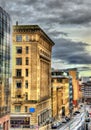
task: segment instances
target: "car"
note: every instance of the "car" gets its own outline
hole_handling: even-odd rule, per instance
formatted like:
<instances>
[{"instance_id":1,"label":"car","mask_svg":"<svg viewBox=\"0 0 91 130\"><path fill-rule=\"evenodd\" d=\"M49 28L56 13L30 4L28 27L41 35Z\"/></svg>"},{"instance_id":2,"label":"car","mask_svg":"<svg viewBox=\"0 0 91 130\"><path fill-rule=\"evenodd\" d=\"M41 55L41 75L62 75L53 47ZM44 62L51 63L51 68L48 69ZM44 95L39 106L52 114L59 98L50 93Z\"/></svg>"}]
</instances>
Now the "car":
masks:
<instances>
[{"instance_id":1,"label":"car","mask_svg":"<svg viewBox=\"0 0 91 130\"><path fill-rule=\"evenodd\" d=\"M73 115L77 115L78 114L74 112Z\"/></svg>"},{"instance_id":2,"label":"car","mask_svg":"<svg viewBox=\"0 0 91 130\"><path fill-rule=\"evenodd\" d=\"M83 107L82 103L80 106L81 107Z\"/></svg>"},{"instance_id":3,"label":"car","mask_svg":"<svg viewBox=\"0 0 91 130\"><path fill-rule=\"evenodd\" d=\"M80 112L78 111L76 111L72 114L75 115L80 114Z\"/></svg>"},{"instance_id":4,"label":"car","mask_svg":"<svg viewBox=\"0 0 91 130\"><path fill-rule=\"evenodd\" d=\"M86 118L85 121L86 122L90 122L90 118Z\"/></svg>"},{"instance_id":5,"label":"car","mask_svg":"<svg viewBox=\"0 0 91 130\"><path fill-rule=\"evenodd\" d=\"M75 113L79 114L80 112L79 111L75 111Z\"/></svg>"},{"instance_id":6,"label":"car","mask_svg":"<svg viewBox=\"0 0 91 130\"><path fill-rule=\"evenodd\" d=\"M57 124L56 123L52 123L51 127L52 129L56 129L57 128Z\"/></svg>"},{"instance_id":7,"label":"car","mask_svg":"<svg viewBox=\"0 0 91 130\"><path fill-rule=\"evenodd\" d=\"M61 125L63 124L59 121L55 121L57 122L52 123L51 128L54 129L55 129Z\"/></svg>"},{"instance_id":8,"label":"car","mask_svg":"<svg viewBox=\"0 0 91 130\"><path fill-rule=\"evenodd\" d=\"M63 123L67 123L68 121L64 118L60 121Z\"/></svg>"},{"instance_id":9,"label":"car","mask_svg":"<svg viewBox=\"0 0 91 130\"><path fill-rule=\"evenodd\" d=\"M65 118L67 122L68 120L69 122L70 118L66 116Z\"/></svg>"}]
</instances>

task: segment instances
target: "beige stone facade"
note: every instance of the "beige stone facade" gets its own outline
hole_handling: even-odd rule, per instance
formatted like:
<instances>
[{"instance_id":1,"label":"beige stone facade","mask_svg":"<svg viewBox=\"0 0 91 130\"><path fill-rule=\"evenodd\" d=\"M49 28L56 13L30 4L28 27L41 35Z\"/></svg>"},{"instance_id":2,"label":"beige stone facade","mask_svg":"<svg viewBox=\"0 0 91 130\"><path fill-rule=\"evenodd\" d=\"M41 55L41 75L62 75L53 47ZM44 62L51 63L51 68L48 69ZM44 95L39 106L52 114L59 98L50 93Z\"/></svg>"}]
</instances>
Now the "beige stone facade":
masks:
<instances>
[{"instance_id":1,"label":"beige stone facade","mask_svg":"<svg viewBox=\"0 0 91 130\"><path fill-rule=\"evenodd\" d=\"M22 126L26 127L32 125L36 125L41 126L46 124L49 118L50 116L51 118L51 53L52 47L54 44L52 41L44 32L39 26L35 25L16 25L14 26L13 27L13 39L12 60L13 58L12 83L13 81L11 92L11 97L12 101L11 106L11 127L15 126L14 125L14 120L16 123L16 127L20 127L19 123L17 126L17 119L14 117L17 116L22 123ZM31 109L32 107L34 111L33 113L29 112L30 107ZM27 123L25 123L25 120L27 119ZM21 117L18 116L21 115ZM26 118L27 117L28 117L30 118Z\"/></svg>"},{"instance_id":2,"label":"beige stone facade","mask_svg":"<svg viewBox=\"0 0 91 130\"><path fill-rule=\"evenodd\" d=\"M72 81L73 89L73 101L74 107L75 109L78 105L78 102L80 98L79 97L79 84L78 77L78 73L76 68L72 68L74 69L69 69L68 71L69 75L73 76L72 77Z\"/></svg>"},{"instance_id":3,"label":"beige stone facade","mask_svg":"<svg viewBox=\"0 0 91 130\"><path fill-rule=\"evenodd\" d=\"M61 117L69 115L69 79L67 77L63 76L52 76L52 115L54 118L61 119Z\"/></svg>"}]
</instances>

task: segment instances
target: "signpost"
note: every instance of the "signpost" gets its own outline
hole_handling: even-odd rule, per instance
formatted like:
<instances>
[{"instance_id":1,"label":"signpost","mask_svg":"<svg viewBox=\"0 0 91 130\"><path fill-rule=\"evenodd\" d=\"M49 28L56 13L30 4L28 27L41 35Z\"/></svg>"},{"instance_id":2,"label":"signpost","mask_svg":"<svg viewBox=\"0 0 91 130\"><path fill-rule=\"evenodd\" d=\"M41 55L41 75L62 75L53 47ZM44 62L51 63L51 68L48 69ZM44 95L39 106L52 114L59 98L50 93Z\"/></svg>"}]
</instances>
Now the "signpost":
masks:
<instances>
[{"instance_id":1,"label":"signpost","mask_svg":"<svg viewBox=\"0 0 91 130\"><path fill-rule=\"evenodd\" d=\"M32 113L36 112L35 111L35 108L29 108L29 112Z\"/></svg>"}]
</instances>

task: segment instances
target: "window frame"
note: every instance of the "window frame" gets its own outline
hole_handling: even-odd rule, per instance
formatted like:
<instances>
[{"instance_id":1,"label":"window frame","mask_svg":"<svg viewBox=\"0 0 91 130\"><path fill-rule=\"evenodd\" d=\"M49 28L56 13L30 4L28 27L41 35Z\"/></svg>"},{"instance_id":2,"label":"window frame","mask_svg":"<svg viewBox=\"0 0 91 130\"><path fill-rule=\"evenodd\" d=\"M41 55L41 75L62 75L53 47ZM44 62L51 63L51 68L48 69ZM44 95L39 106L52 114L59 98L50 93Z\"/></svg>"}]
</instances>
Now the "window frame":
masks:
<instances>
[{"instance_id":1,"label":"window frame","mask_svg":"<svg viewBox=\"0 0 91 130\"><path fill-rule=\"evenodd\" d=\"M21 57L17 57L16 60L16 65L22 65L22 58Z\"/></svg>"},{"instance_id":2,"label":"window frame","mask_svg":"<svg viewBox=\"0 0 91 130\"><path fill-rule=\"evenodd\" d=\"M16 54L22 54L22 47L20 46L18 47L17 45L16 50Z\"/></svg>"},{"instance_id":3,"label":"window frame","mask_svg":"<svg viewBox=\"0 0 91 130\"><path fill-rule=\"evenodd\" d=\"M22 35L16 35L16 42L22 42Z\"/></svg>"},{"instance_id":4,"label":"window frame","mask_svg":"<svg viewBox=\"0 0 91 130\"><path fill-rule=\"evenodd\" d=\"M21 77L22 75L22 69L16 69L16 77ZM18 72L19 71L21 72Z\"/></svg>"},{"instance_id":5,"label":"window frame","mask_svg":"<svg viewBox=\"0 0 91 130\"><path fill-rule=\"evenodd\" d=\"M21 106L19 105L20 106L15 106L15 112L20 112L21 110Z\"/></svg>"}]
</instances>

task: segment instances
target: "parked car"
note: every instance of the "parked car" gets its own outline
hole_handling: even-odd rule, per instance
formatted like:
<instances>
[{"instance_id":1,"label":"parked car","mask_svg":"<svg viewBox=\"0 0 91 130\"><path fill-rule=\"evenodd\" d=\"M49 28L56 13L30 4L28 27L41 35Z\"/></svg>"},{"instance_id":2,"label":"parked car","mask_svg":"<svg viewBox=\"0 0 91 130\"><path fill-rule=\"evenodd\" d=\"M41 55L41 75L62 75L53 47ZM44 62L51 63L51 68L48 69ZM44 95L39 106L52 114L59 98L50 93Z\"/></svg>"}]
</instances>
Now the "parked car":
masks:
<instances>
[{"instance_id":1,"label":"parked car","mask_svg":"<svg viewBox=\"0 0 91 130\"><path fill-rule=\"evenodd\" d=\"M80 112L78 111L76 111L72 114L75 115L80 114Z\"/></svg>"},{"instance_id":2,"label":"parked car","mask_svg":"<svg viewBox=\"0 0 91 130\"><path fill-rule=\"evenodd\" d=\"M90 118L86 118L85 121L86 122L90 122Z\"/></svg>"},{"instance_id":3,"label":"parked car","mask_svg":"<svg viewBox=\"0 0 91 130\"><path fill-rule=\"evenodd\" d=\"M75 111L75 113L79 114L80 112L79 111Z\"/></svg>"},{"instance_id":4,"label":"parked car","mask_svg":"<svg viewBox=\"0 0 91 130\"><path fill-rule=\"evenodd\" d=\"M60 121L63 123L67 123L68 121L64 118Z\"/></svg>"},{"instance_id":5,"label":"parked car","mask_svg":"<svg viewBox=\"0 0 91 130\"><path fill-rule=\"evenodd\" d=\"M63 124L59 121L55 121L57 122L52 123L51 128L54 129L55 129L61 125Z\"/></svg>"},{"instance_id":6,"label":"parked car","mask_svg":"<svg viewBox=\"0 0 91 130\"><path fill-rule=\"evenodd\" d=\"M65 118L67 122L68 120L69 122L70 118L66 116Z\"/></svg>"},{"instance_id":7,"label":"parked car","mask_svg":"<svg viewBox=\"0 0 91 130\"><path fill-rule=\"evenodd\" d=\"M78 114L74 112L73 115L77 115Z\"/></svg>"},{"instance_id":8,"label":"parked car","mask_svg":"<svg viewBox=\"0 0 91 130\"><path fill-rule=\"evenodd\" d=\"M81 107L83 107L82 103L80 106Z\"/></svg>"}]
</instances>

